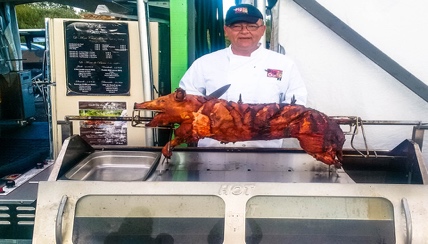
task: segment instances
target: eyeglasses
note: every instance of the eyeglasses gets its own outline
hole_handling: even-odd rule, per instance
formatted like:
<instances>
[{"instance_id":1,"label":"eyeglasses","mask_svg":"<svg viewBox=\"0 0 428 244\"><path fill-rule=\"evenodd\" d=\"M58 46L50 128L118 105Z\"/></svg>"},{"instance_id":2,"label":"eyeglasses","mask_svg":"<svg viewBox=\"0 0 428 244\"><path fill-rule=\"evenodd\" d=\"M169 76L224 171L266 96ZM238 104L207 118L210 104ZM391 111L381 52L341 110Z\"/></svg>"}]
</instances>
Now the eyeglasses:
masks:
<instances>
[{"instance_id":1,"label":"eyeglasses","mask_svg":"<svg viewBox=\"0 0 428 244\"><path fill-rule=\"evenodd\" d=\"M259 28L263 26L263 25L252 24L244 25L235 24L233 25L227 26L234 31L242 31L244 27L245 26L248 31L257 31L258 29Z\"/></svg>"}]
</instances>

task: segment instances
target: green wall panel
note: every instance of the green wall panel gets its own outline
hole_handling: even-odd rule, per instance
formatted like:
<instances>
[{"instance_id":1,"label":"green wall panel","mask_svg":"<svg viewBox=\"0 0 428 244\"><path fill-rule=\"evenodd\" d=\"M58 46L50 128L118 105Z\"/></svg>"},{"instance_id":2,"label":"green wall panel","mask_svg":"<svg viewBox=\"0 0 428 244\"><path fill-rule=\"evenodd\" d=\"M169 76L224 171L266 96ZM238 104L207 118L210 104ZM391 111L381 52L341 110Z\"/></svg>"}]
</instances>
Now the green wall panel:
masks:
<instances>
[{"instance_id":1,"label":"green wall panel","mask_svg":"<svg viewBox=\"0 0 428 244\"><path fill-rule=\"evenodd\" d=\"M188 67L188 4L188 0L170 0L170 16L171 38L171 91L175 91L179 84L180 79L184 74Z\"/></svg>"}]
</instances>

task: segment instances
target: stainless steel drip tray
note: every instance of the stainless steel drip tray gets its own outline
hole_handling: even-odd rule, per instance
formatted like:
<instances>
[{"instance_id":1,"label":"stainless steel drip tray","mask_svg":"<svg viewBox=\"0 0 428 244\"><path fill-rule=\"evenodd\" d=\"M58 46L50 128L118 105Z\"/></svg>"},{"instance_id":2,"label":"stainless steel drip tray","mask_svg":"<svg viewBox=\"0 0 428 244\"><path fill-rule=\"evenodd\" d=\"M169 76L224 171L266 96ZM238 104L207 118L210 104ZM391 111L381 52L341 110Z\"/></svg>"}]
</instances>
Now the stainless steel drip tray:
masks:
<instances>
[{"instance_id":1,"label":"stainless steel drip tray","mask_svg":"<svg viewBox=\"0 0 428 244\"><path fill-rule=\"evenodd\" d=\"M65 178L70 180L93 181L142 181L146 180L154 169L156 168L160 158L160 152L130 151L96 151L85 158L65 174Z\"/></svg>"}]
</instances>

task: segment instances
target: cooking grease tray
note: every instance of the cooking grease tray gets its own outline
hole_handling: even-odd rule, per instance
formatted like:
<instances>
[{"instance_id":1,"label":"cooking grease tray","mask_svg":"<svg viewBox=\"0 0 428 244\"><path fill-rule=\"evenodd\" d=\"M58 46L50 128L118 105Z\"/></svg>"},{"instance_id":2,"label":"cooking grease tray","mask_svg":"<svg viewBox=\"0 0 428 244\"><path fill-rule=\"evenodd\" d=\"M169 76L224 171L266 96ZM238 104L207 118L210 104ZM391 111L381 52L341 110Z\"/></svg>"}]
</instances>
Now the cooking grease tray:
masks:
<instances>
[{"instance_id":1,"label":"cooking grease tray","mask_svg":"<svg viewBox=\"0 0 428 244\"><path fill-rule=\"evenodd\" d=\"M132 151L97 151L87 156L69 171L65 174L65 178L70 180L93 181L143 181L147 179L151 173L157 166L160 156L160 152Z\"/></svg>"}]
</instances>

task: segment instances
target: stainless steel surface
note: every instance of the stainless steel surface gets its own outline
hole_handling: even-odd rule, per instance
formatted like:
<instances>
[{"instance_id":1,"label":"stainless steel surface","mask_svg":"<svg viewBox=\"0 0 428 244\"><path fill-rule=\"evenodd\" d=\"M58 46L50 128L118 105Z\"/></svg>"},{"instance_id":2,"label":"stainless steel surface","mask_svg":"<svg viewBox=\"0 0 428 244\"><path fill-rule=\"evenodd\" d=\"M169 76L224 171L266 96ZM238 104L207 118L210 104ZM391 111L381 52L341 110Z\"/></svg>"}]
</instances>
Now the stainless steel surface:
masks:
<instances>
[{"instance_id":1,"label":"stainless steel surface","mask_svg":"<svg viewBox=\"0 0 428 244\"><path fill-rule=\"evenodd\" d=\"M91 154L80 162L68 172L65 174L65 178L72 180L82 180L105 181L142 181L146 179L159 162L160 152L123 151L98 151Z\"/></svg>"},{"instance_id":2,"label":"stainless steel surface","mask_svg":"<svg viewBox=\"0 0 428 244\"><path fill-rule=\"evenodd\" d=\"M33 234L34 225L34 221L36 217L36 206L38 183L41 181L46 181L50 173L52 166L49 166L42 169L38 169L40 172L29 179L22 184L15 186L14 190L4 195L0 195L0 215L3 215L0 219L0 235L2 240L6 239L11 241L10 244L14 240L18 240L23 243L31 243L31 239Z\"/></svg>"},{"instance_id":3,"label":"stainless steel surface","mask_svg":"<svg viewBox=\"0 0 428 244\"><path fill-rule=\"evenodd\" d=\"M415 126L413 127L412 140L416 142L419 146L419 147L422 151L423 146L424 134L424 130L428 129L428 126L426 125L424 126Z\"/></svg>"},{"instance_id":4,"label":"stainless steel surface","mask_svg":"<svg viewBox=\"0 0 428 244\"><path fill-rule=\"evenodd\" d=\"M53 166L53 168L48 180L50 181L54 181L61 177L66 173L79 162L88 155L94 152L96 150L78 135L74 135L65 139L61 148L61 150L58 155Z\"/></svg>"},{"instance_id":5,"label":"stainless steel surface","mask_svg":"<svg viewBox=\"0 0 428 244\"><path fill-rule=\"evenodd\" d=\"M412 242L412 220L410 211L408 202L406 198L402 198L402 207L403 207L406 224L406 244L411 244Z\"/></svg>"},{"instance_id":6,"label":"stainless steel surface","mask_svg":"<svg viewBox=\"0 0 428 244\"><path fill-rule=\"evenodd\" d=\"M58 209L57 216L55 222L56 223L55 228L55 236L56 242L57 244L61 244L63 243L62 238L62 226L64 210L65 206L67 202L68 197L65 194L61 199L61 201Z\"/></svg>"},{"instance_id":7,"label":"stainless steel surface","mask_svg":"<svg viewBox=\"0 0 428 244\"><path fill-rule=\"evenodd\" d=\"M64 243L105 243L112 238L140 238L153 240L165 234L179 243L203 243L215 232L218 243L312 243L315 239L319 243L345 243L376 243L380 240L384 243L422 243L426 239L424 233L428 223L424 214L413 213L427 213L427 168L421 157L419 148L415 142L406 139L390 151L382 151L366 156L354 151L344 151L343 169L337 169L319 162L301 150L258 148L175 148L171 159L167 160L160 154L160 147L144 148L116 147L97 149L85 146L77 137L61 150L64 157L55 162L56 166L76 164L57 181L45 182L40 185L33 243L51 243L55 238L54 217L60 207L60 198L66 195L68 200L65 206L62 225L62 239ZM138 177L144 174L135 174L135 164L142 163L141 155L157 154L153 164L145 164L153 167L144 179ZM215 208L217 212L213 215L207 202L211 203L214 198L220 198L221 208ZM129 172L122 172L121 162L132 168ZM204 218L195 217L196 213L204 213ZM102 175L106 165L108 174ZM126 178L115 178L115 174ZM137 161L124 162L129 159Z\"/></svg>"},{"instance_id":8,"label":"stainless steel surface","mask_svg":"<svg viewBox=\"0 0 428 244\"><path fill-rule=\"evenodd\" d=\"M0 203L3 195L4 196L10 195L15 191L20 191L22 190L21 185L27 185L30 180L34 181L35 177L39 174L43 172L47 169L53 164L53 160L45 160L44 164L40 166L40 168L35 167L31 169L22 174L10 175L4 178L0 179L0 187L2 187L3 191L4 192L0 192ZM2 185L5 183L6 179L13 180L15 183L14 187L8 187ZM16 178L11 179L10 176L16 176Z\"/></svg>"},{"instance_id":9,"label":"stainless steel surface","mask_svg":"<svg viewBox=\"0 0 428 244\"><path fill-rule=\"evenodd\" d=\"M416 143L409 140L404 141L391 151L380 151L374 156L362 156L358 152L344 151L343 169L338 169L319 162L302 150L258 148L175 148L172 158L168 160L161 156L159 147L145 148L115 147L95 149L87 145L78 135L66 140L62 149L55 163L53 173L60 171L66 172L62 174L55 174L55 179L70 180L79 180L150 181L188 181L211 182L295 182L354 183L397 184L427 184L427 168L421 156ZM63 168L69 168L68 172Z\"/></svg>"},{"instance_id":10,"label":"stainless steel surface","mask_svg":"<svg viewBox=\"0 0 428 244\"><path fill-rule=\"evenodd\" d=\"M175 150L171 159L167 162L163 157L157 169L147 180L150 181L197 181L226 182L230 181L241 182L318 182L341 183L355 183L346 173L343 169L337 169L315 160L314 158L302 151L280 150L264 151L260 149L247 150L237 149L207 151L194 149L194 150L183 151Z\"/></svg>"},{"instance_id":11,"label":"stainless steel surface","mask_svg":"<svg viewBox=\"0 0 428 244\"><path fill-rule=\"evenodd\" d=\"M143 100L146 101L152 100L154 96L153 93L153 89L154 85L151 53L151 45L149 35L148 25L149 21L148 10L148 1L137 1L138 26L139 30L140 44L140 51L143 81ZM152 146L154 141L154 130L147 130L145 133L145 140L147 146ZM148 111L144 111L145 117L147 117L152 113Z\"/></svg>"},{"instance_id":12,"label":"stainless steel surface","mask_svg":"<svg viewBox=\"0 0 428 244\"><path fill-rule=\"evenodd\" d=\"M406 243L408 233L404 227L406 223L401 200L406 197L412 216L412 235L413 243L426 243L426 230L428 226L426 219L428 196L428 185L388 184L286 183L234 182L150 182L54 181L40 183L33 243L53 243L55 239L55 218L62 195L68 195L68 201L65 207L63 226L63 243L73 243L73 238L81 238L81 232L75 233L73 229L83 223L79 220L85 221L85 226L92 224L97 231L93 232L88 227L85 235L89 238L76 243L103 243L110 234L125 238L127 233L133 233L141 228L133 229L132 221L139 218L148 225L147 235L154 237L163 232L172 236L177 243L192 243L178 241L192 236L196 239L205 236L205 242L199 241L193 243L205 243L211 228L204 225L199 228L190 228L181 233L172 228L167 230L158 227L158 221L172 220L178 229L195 221L194 213L203 213L209 216L218 209L212 209L204 204L196 204L191 198L210 197L220 198L224 205L222 213L219 217L223 225L211 225L213 231L222 237L218 243L252 243L245 240L252 237L252 230L257 229L262 237L259 243L335 243ZM101 229L96 223L104 223L114 221L109 230ZM88 201L92 204L83 204L83 213L76 207L82 202ZM260 227L252 229L254 221ZM328 242L327 238L335 238L335 242ZM365 228L366 224L376 228ZM149 203L142 199L150 199ZM270 242L273 238L278 242Z\"/></svg>"}]
</instances>

